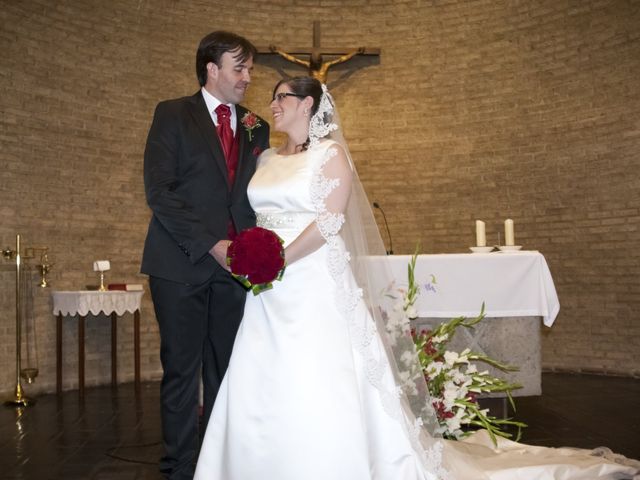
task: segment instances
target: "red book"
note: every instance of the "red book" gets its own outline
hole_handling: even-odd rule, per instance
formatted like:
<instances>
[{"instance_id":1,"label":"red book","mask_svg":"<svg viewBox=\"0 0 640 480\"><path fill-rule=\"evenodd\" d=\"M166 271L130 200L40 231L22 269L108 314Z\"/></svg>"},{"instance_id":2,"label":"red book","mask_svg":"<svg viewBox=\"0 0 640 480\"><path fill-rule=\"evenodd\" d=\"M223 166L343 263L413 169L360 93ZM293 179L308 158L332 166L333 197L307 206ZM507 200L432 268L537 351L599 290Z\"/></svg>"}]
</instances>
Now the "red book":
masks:
<instances>
[{"instance_id":1,"label":"red book","mask_svg":"<svg viewBox=\"0 0 640 480\"><path fill-rule=\"evenodd\" d=\"M116 283L112 283L107 285L107 290L122 291L143 291L143 285L141 284L134 284Z\"/></svg>"}]
</instances>

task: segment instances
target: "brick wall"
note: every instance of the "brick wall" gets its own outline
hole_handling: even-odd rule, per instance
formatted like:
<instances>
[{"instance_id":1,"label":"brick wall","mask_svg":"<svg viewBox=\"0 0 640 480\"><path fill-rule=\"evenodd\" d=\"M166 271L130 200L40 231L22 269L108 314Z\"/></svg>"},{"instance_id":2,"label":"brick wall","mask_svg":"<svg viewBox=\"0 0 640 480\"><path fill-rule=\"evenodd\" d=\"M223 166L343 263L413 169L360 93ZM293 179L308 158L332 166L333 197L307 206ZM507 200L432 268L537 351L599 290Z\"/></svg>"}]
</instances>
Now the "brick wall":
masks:
<instances>
[{"instance_id":1,"label":"brick wall","mask_svg":"<svg viewBox=\"0 0 640 480\"><path fill-rule=\"evenodd\" d=\"M382 48L380 61L358 58L331 71L329 79L362 180L371 198L385 206L397 253L411 253L418 241L425 252L464 252L473 241L473 220L486 220L489 243L495 243L504 218L514 218L518 243L544 253L554 276L562 307L555 326L543 334L543 364L547 368L639 375L640 239L640 33L640 5L635 1L455 1L295 0L231 2L113 1L33 1L2 3L0 41L3 54L0 109L0 240L2 247L14 245L16 233L22 233L25 246L48 245L54 267L50 278L55 289L73 289L96 283L92 260L111 259L108 281L146 282L137 271L149 213L142 194L142 151L155 104L162 99L191 94L197 89L193 63L198 39L215 28L232 29L263 46L274 43L284 47L311 45L312 20L321 21L323 46L364 46ZM15 341L13 275L10 262L3 260L0 276L0 392L12 390ZM40 376L30 391L52 391L55 387L55 332L48 291L34 288L33 310L39 337ZM304 71L275 57L259 59L246 104L267 118L271 87L282 75ZM87 322L87 385L109 382L109 324L104 318ZM147 291L142 314L142 367L145 380L160 377L157 328ZM132 322L120 321L119 376L124 382L133 379ZM65 389L77 386L75 371L75 321L65 319Z\"/></svg>"}]
</instances>

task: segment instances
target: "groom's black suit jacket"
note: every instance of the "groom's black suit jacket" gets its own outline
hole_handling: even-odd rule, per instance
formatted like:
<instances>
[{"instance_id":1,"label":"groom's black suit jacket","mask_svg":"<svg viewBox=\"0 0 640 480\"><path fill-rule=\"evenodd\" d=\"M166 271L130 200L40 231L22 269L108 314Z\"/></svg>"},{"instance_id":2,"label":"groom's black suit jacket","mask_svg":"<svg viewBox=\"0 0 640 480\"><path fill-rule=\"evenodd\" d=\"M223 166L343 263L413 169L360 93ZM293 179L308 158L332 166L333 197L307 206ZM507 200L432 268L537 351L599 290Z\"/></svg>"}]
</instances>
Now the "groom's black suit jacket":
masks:
<instances>
[{"instance_id":1,"label":"groom's black suit jacket","mask_svg":"<svg viewBox=\"0 0 640 480\"><path fill-rule=\"evenodd\" d=\"M234 185L230 188L224 154L201 91L192 96L162 102L157 106L148 137L144 157L144 179L147 201L153 213L148 230L141 267L142 273L178 282L196 285L204 282L221 268L208 252L219 240L227 238L228 221L232 218L237 232L255 225L255 216L247 197L247 185L255 170L257 156L269 146L269 126L260 118L261 126L251 130L252 141L241 121L247 110L240 105L236 106L237 121L236 133L239 143L238 163Z\"/></svg>"}]
</instances>

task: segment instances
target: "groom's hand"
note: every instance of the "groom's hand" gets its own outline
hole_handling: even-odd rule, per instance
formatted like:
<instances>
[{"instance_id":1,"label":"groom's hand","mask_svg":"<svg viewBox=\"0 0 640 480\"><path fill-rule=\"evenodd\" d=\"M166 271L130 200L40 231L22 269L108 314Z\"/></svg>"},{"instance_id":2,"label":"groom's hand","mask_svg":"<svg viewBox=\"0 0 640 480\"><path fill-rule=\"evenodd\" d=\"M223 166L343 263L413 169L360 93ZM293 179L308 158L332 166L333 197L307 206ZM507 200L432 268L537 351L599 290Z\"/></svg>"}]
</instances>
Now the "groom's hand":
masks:
<instances>
[{"instance_id":1,"label":"groom's hand","mask_svg":"<svg viewBox=\"0 0 640 480\"><path fill-rule=\"evenodd\" d=\"M230 240L220 240L210 249L209 254L219 263L221 267L230 272L230 268L227 264L226 257L227 259L227 250L231 242Z\"/></svg>"}]
</instances>

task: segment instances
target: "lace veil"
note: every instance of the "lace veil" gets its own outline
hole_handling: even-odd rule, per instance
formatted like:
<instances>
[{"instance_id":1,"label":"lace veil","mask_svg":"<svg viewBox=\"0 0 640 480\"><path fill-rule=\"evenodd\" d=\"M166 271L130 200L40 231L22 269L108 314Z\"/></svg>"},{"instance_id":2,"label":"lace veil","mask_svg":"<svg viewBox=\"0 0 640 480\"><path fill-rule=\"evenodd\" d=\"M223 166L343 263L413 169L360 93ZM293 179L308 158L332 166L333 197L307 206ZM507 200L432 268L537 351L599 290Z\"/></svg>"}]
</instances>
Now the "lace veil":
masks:
<instances>
[{"instance_id":1,"label":"lace veil","mask_svg":"<svg viewBox=\"0 0 640 480\"><path fill-rule=\"evenodd\" d=\"M358 289L338 292L343 297L338 301L344 306L350 321L351 342L354 348L362 354L368 379L378 391L385 411L401 424L425 467L431 471L441 466L440 453L442 445L438 442L434 433L438 424L411 335L403 298L394 285L383 243L368 199L358 176L340 125L339 117L332 97L323 84L323 93L318 110L311 118L309 132L309 149L328 138L340 144L346 153L353 172L352 186L344 221L340 234L346 249L346 258L352 270ZM370 314L367 319L355 314L355 305L361 297L364 301ZM333 243L328 239L330 251Z\"/></svg>"}]
</instances>

